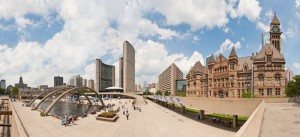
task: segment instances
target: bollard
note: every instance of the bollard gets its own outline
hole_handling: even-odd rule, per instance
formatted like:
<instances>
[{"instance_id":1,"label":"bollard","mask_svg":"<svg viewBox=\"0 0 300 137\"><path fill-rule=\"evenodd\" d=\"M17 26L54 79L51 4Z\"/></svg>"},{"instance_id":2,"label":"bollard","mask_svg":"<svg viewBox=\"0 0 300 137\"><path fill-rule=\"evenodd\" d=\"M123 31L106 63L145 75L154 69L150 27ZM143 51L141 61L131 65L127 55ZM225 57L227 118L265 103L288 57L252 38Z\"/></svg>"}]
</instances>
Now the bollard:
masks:
<instances>
[{"instance_id":1,"label":"bollard","mask_svg":"<svg viewBox=\"0 0 300 137\"><path fill-rule=\"evenodd\" d=\"M185 111L185 106L182 106L182 112L184 115Z\"/></svg>"},{"instance_id":2,"label":"bollard","mask_svg":"<svg viewBox=\"0 0 300 137\"><path fill-rule=\"evenodd\" d=\"M204 110L200 110L200 115L199 113L200 117L200 120L204 119Z\"/></svg>"},{"instance_id":3,"label":"bollard","mask_svg":"<svg viewBox=\"0 0 300 137\"><path fill-rule=\"evenodd\" d=\"M238 115L233 115L233 126L232 124L233 128L236 128L238 123Z\"/></svg>"},{"instance_id":4,"label":"bollard","mask_svg":"<svg viewBox=\"0 0 300 137\"><path fill-rule=\"evenodd\" d=\"M175 107L174 103L173 102L171 108L174 109Z\"/></svg>"}]
</instances>

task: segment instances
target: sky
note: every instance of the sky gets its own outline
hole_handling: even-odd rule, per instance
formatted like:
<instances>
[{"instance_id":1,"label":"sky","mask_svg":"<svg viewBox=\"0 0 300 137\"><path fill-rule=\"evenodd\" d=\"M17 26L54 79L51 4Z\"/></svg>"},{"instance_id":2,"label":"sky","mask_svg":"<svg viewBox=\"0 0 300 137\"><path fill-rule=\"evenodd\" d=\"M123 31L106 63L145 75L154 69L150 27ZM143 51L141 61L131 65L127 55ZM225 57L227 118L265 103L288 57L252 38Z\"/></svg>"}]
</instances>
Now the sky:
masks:
<instances>
[{"instance_id":1,"label":"sky","mask_svg":"<svg viewBox=\"0 0 300 137\"><path fill-rule=\"evenodd\" d=\"M127 40L135 47L136 66L136 83L143 84L144 80L149 83L157 82L159 74L174 62L184 74L184 78L191 67L199 60L203 65L205 58L212 54L217 55L222 54L227 58L232 47L235 47L238 57L248 56L259 51L262 46L262 33L266 34L270 30L269 26L275 12L281 24L283 53L286 60L286 68L292 68L295 74L300 74L300 47L297 43L300 43L300 0L183 0L108 0L30 0L0 0L0 79L6 79L6 85L13 85L18 82L20 75L25 83L32 87L43 85L53 86L53 77L58 75L63 77L66 84L72 75L80 75L87 79L95 79L95 59L99 57L104 63L116 66L116 87L119 83L119 65L118 60L122 55L123 42ZM264 39L268 39L267 34Z\"/></svg>"}]
</instances>

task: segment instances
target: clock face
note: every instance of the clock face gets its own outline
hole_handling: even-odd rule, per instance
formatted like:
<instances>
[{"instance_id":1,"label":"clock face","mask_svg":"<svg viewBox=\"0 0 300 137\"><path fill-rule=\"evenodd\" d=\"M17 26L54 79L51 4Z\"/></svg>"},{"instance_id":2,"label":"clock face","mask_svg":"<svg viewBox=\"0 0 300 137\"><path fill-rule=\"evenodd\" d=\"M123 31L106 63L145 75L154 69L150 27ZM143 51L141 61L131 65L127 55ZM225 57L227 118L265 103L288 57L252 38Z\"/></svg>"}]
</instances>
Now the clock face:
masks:
<instances>
[{"instance_id":1,"label":"clock face","mask_svg":"<svg viewBox=\"0 0 300 137\"><path fill-rule=\"evenodd\" d=\"M279 30L280 29L276 26L275 26L272 28L273 32L278 32Z\"/></svg>"}]
</instances>

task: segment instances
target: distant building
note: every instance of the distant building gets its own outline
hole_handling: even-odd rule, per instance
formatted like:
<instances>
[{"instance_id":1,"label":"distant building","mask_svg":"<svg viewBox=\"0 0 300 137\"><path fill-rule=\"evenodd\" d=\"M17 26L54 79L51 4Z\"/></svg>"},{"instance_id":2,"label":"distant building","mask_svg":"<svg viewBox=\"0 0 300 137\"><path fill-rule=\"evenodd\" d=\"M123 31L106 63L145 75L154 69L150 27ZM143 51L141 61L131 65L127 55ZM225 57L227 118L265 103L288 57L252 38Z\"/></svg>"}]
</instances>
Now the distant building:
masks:
<instances>
[{"instance_id":1,"label":"distant building","mask_svg":"<svg viewBox=\"0 0 300 137\"><path fill-rule=\"evenodd\" d=\"M89 81L88 79L88 88L90 88L94 90L94 80L90 79Z\"/></svg>"},{"instance_id":2,"label":"distant building","mask_svg":"<svg viewBox=\"0 0 300 137\"><path fill-rule=\"evenodd\" d=\"M63 77L57 76L55 76L54 79L54 87L63 85L64 84L63 81Z\"/></svg>"},{"instance_id":3,"label":"distant building","mask_svg":"<svg viewBox=\"0 0 300 137\"><path fill-rule=\"evenodd\" d=\"M104 64L101 60L102 59L96 59L96 82L95 91L100 92L100 91L104 91L106 88L115 86L115 66L111 65Z\"/></svg>"},{"instance_id":4,"label":"distant building","mask_svg":"<svg viewBox=\"0 0 300 137\"><path fill-rule=\"evenodd\" d=\"M74 75L76 76L72 76L70 80L68 81L70 81L70 85L73 86L78 87L82 87L82 80L83 78L79 76L81 75Z\"/></svg>"},{"instance_id":5,"label":"distant building","mask_svg":"<svg viewBox=\"0 0 300 137\"><path fill-rule=\"evenodd\" d=\"M179 79L181 80L176 80L176 92L186 92L186 79Z\"/></svg>"},{"instance_id":6,"label":"distant building","mask_svg":"<svg viewBox=\"0 0 300 137\"><path fill-rule=\"evenodd\" d=\"M172 64L164 71L159 75L159 87L160 91L165 92L165 91L169 91L171 94L172 95L176 95L176 80L181 79L183 79L183 74L181 70L173 63L174 64Z\"/></svg>"},{"instance_id":7,"label":"distant building","mask_svg":"<svg viewBox=\"0 0 300 137\"><path fill-rule=\"evenodd\" d=\"M23 81L22 77L19 78L19 83L17 83L14 85L20 89L22 89L27 88L27 84L24 84Z\"/></svg>"},{"instance_id":8,"label":"distant building","mask_svg":"<svg viewBox=\"0 0 300 137\"><path fill-rule=\"evenodd\" d=\"M153 84L148 84L148 91L152 93L155 93L156 91L156 85L157 87L156 83L151 83Z\"/></svg>"},{"instance_id":9,"label":"distant building","mask_svg":"<svg viewBox=\"0 0 300 137\"><path fill-rule=\"evenodd\" d=\"M83 87L87 87L87 79L83 79L82 84Z\"/></svg>"},{"instance_id":10,"label":"distant building","mask_svg":"<svg viewBox=\"0 0 300 137\"><path fill-rule=\"evenodd\" d=\"M37 87L39 88L38 89L42 90L43 91L48 89L48 85L41 85Z\"/></svg>"},{"instance_id":11,"label":"distant building","mask_svg":"<svg viewBox=\"0 0 300 137\"><path fill-rule=\"evenodd\" d=\"M6 82L3 78L0 82L0 88L5 89L6 89Z\"/></svg>"},{"instance_id":12,"label":"distant building","mask_svg":"<svg viewBox=\"0 0 300 137\"><path fill-rule=\"evenodd\" d=\"M141 86L140 84L136 84L135 87L135 91L139 91L138 92L142 91Z\"/></svg>"},{"instance_id":13,"label":"distant building","mask_svg":"<svg viewBox=\"0 0 300 137\"><path fill-rule=\"evenodd\" d=\"M292 69L290 68L289 68L285 71L286 85L287 87L288 83L288 82L293 81L294 73Z\"/></svg>"},{"instance_id":14,"label":"distant building","mask_svg":"<svg viewBox=\"0 0 300 137\"><path fill-rule=\"evenodd\" d=\"M127 41L126 40L123 44L123 56L124 57L120 58L119 62L120 70L119 68L120 84L120 88L121 86L124 90L124 92L133 92L135 89L135 50L131 44Z\"/></svg>"}]
</instances>

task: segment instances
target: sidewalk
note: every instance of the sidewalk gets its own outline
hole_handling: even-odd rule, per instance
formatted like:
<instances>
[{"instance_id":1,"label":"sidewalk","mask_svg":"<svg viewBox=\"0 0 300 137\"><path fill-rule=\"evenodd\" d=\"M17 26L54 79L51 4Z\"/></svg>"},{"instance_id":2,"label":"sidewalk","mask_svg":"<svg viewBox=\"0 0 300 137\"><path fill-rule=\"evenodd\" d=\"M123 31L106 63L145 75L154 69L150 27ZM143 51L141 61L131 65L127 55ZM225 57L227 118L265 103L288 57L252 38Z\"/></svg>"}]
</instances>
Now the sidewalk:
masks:
<instances>
[{"instance_id":1,"label":"sidewalk","mask_svg":"<svg viewBox=\"0 0 300 137\"><path fill-rule=\"evenodd\" d=\"M134 110L130 103L127 103L126 107L128 108L129 112L129 120L126 120L126 116L122 114L122 109L119 113L119 119L115 122L107 122L94 119L96 115L89 115L85 118L79 118L79 120L74 122L78 125L69 126L65 127L61 125L61 120L55 118L50 116L46 117L41 117L39 111L32 111L30 107L26 107L22 106L22 103L18 101L19 102L13 102L13 104L27 130L31 136L36 137L95 137L99 136L104 137L202 137L200 136L207 137L231 137L236 133L234 132L220 129L192 120L174 112L166 109L153 103L149 101L147 105L140 105L142 111Z\"/></svg>"}]
</instances>

